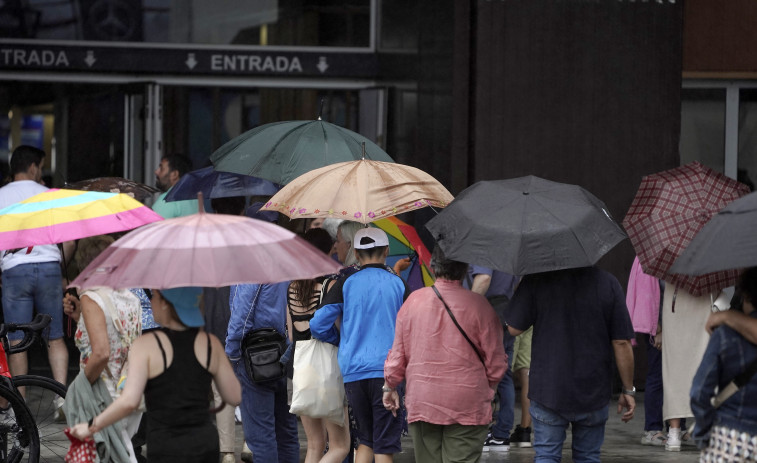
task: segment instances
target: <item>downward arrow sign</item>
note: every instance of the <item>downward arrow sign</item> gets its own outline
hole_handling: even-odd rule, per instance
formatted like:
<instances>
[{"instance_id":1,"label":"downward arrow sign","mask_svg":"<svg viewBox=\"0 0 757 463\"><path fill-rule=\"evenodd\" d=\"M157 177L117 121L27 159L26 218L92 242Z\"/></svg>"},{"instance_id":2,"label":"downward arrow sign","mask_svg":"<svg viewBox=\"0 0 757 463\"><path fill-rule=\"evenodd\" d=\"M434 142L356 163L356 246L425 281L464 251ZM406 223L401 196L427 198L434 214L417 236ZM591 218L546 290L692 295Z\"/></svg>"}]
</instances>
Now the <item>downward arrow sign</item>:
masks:
<instances>
[{"instance_id":1,"label":"downward arrow sign","mask_svg":"<svg viewBox=\"0 0 757 463\"><path fill-rule=\"evenodd\" d=\"M197 64L194 53L188 53L188 59L184 62L191 71Z\"/></svg>"}]
</instances>

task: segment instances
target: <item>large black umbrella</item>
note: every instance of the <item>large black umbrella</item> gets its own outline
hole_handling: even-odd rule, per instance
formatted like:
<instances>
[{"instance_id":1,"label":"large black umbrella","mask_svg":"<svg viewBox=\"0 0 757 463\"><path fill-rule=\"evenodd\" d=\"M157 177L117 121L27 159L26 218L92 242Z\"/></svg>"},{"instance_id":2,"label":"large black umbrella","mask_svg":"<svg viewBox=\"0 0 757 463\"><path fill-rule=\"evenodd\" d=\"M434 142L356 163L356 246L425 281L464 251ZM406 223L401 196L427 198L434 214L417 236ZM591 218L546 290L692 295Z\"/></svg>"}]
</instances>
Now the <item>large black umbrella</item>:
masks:
<instances>
[{"instance_id":1,"label":"large black umbrella","mask_svg":"<svg viewBox=\"0 0 757 463\"><path fill-rule=\"evenodd\" d=\"M710 219L694 237L671 267L671 272L688 275L702 275L725 270L732 270L757 266L757 236L755 232L757 225L757 191L735 200Z\"/></svg>"},{"instance_id":2,"label":"large black umbrella","mask_svg":"<svg viewBox=\"0 0 757 463\"><path fill-rule=\"evenodd\" d=\"M627 236L621 228L612 218L603 202L579 186L554 182L532 176L512 179L478 182L460 193L452 203L426 225L448 258L483 266L516 275L521 275L593 265L606 253Z\"/></svg>"}]
</instances>

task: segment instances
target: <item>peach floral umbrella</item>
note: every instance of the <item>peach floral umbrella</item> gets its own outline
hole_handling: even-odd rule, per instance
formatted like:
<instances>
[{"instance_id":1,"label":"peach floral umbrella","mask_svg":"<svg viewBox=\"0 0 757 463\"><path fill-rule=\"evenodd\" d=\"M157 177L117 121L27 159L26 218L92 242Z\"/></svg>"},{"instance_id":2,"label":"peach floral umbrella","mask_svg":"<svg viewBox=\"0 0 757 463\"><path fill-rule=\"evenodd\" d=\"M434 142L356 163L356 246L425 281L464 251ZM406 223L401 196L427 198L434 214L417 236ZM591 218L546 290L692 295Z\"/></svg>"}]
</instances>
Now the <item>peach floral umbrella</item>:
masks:
<instances>
[{"instance_id":1,"label":"peach floral umbrella","mask_svg":"<svg viewBox=\"0 0 757 463\"><path fill-rule=\"evenodd\" d=\"M316 169L299 176L286 185L263 206L260 210L272 210L280 212L292 218L301 218L332 217L365 223L425 207L445 207L454 197L443 185L430 175L417 168L401 164L365 159L355 161L341 162Z\"/></svg>"}]
</instances>

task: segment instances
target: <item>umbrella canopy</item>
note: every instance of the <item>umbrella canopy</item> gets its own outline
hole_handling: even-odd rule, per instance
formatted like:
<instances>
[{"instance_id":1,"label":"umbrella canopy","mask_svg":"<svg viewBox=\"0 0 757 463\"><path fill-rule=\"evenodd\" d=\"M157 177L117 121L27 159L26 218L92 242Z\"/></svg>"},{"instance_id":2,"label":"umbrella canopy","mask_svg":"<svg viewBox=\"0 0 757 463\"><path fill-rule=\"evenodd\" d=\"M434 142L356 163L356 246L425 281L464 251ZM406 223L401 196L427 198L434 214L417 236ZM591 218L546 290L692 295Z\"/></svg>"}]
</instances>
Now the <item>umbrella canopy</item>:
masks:
<instances>
[{"instance_id":1,"label":"umbrella canopy","mask_svg":"<svg viewBox=\"0 0 757 463\"><path fill-rule=\"evenodd\" d=\"M143 202L156 193L160 191L156 188L151 186L121 177L100 177L96 178L83 180L65 185L67 189L89 191L94 191L114 193L123 193L131 196L141 202Z\"/></svg>"},{"instance_id":2,"label":"umbrella canopy","mask_svg":"<svg viewBox=\"0 0 757 463\"><path fill-rule=\"evenodd\" d=\"M371 141L359 134L319 119L314 121L286 121L267 124L257 127L234 138L215 151L210 158L217 170L260 177L281 185L286 184L303 174L314 169L335 163L365 158L387 162L394 162L390 156Z\"/></svg>"},{"instance_id":3,"label":"umbrella canopy","mask_svg":"<svg viewBox=\"0 0 757 463\"><path fill-rule=\"evenodd\" d=\"M757 238L754 233L757 228L757 193L751 193L732 202L714 216L702 228L694 237L675 262L671 268L670 272L688 275L704 275L709 273L757 266Z\"/></svg>"},{"instance_id":4,"label":"umbrella canopy","mask_svg":"<svg viewBox=\"0 0 757 463\"><path fill-rule=\"evenodd\" d=\"M449 259L454 259L502 271L515 275L521 275L593 265L606 253L627 236L612 218L603 202L579 186L554 182L533 176L512 179L478 182L461 192L455 200L437 216L425 224Z\"/></svg>"},{"instance_id":5,"label":"umbrella canopy","mask_svg":"<svg viewBox=\"0 0 757 463\"><path fill-rule=\"evenodd\" d=\"M686 165L647 176L642 179L639 189L624 219L623 223L645 273L666 280L698 297L734 284L738 276L737 271L723 271L696 277L672 273L670 269L674 262L700 229L719 211L729 203L749 192L748 187L698 163L694 162Z\"/></svg>"},{"instance_id":6,"label":"umbrella canopy","mask_svg":"<svg viewBox=\"0 0 757 463\"><path fill-rule=\"evenodd\" d=\"M98 287L124 288L141 287L164 289L187 286L218 287L244 283L272 283L295 279L304 279L334 273L341 268L339 264L292 232L274 224L242 216L200 213L157 222L129 233L106 248L70 285L83 289Z\"/></svg>"},{"instance_id":7,"label":"umbrella canopy","mask_svg":"<svg viewBox=\"0 0 757 463\"><path fill-rule=\"evenodd\" d=\"M430 266L431 254L423 243L414 227L404 222L396 217L389 217L371 223L371 225L380 228L386 232L389 238L389 255L398 255L413 256L413 260L408 274L407 282L409 287L414 290L424 286L431 286L434 280L429 270Z\"/></svg>"},{"instance_id":8,"label":"umbrella canopy","mask_svg":"<svg viewBox=\"0 0 757 463\"><path fill-rule=\"evenodd\" d=\"M306 173L284 186L261 210L276 210L292 218L308 218L323 217L340 218L365 223L428 206L444 207L454 198L447 189L430 175L417 168L400 164L365 159L329 165Z\"/></svg>"},{"instance_id":9,"label":"umbrella canopy","mask_svg":"<svg viewBox=\"0 0 757 463\"><path fill-rule=\"evenodd\" d=\"M53 244L86 237L129 230L153 222L162 220L162 217L133 198L123 193L105 193L101 192L60 189L51 189L0 210L0 249L12 249L38 245Z\"/></svg>"},{"instance_id":10,"label":"umbrella canopy","mask_svg":"<svg viewBox=\"0 0 757 463\"><path fill-rule=\"evenodd\" d=\"M216 198L238 196L247 196L260 195L269 196L275 194L280 187L267 180L246 175L216 171L212 166L190 172L182 176L178 182L171 189L165 197L166 202L196 199L198 192L202 192L205 198Z\"/></svg>"}]
</instances>

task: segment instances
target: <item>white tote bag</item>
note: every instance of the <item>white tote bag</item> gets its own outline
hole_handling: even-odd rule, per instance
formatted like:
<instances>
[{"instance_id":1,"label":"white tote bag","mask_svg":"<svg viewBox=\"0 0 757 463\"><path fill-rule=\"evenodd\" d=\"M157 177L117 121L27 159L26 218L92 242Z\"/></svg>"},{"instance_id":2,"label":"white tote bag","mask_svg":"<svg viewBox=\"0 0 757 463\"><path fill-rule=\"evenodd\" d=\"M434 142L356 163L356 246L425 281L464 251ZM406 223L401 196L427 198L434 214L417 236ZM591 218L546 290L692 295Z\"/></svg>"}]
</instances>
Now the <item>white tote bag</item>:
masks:
<instances>
[{"instance_id":1,"label":"white tote bag","mask_svg":"<svg viewBox=\"0 0 757 463\"><path fill-rule=\"evenodd\" d=\"M322 342L315 339L297 341L294 359L293 393L290 413L317 418L325 418L341 426L344 426L344 406L345 396L343 380L337 357L338 348L330 343Z\"/></svg>"}]
</instances>

